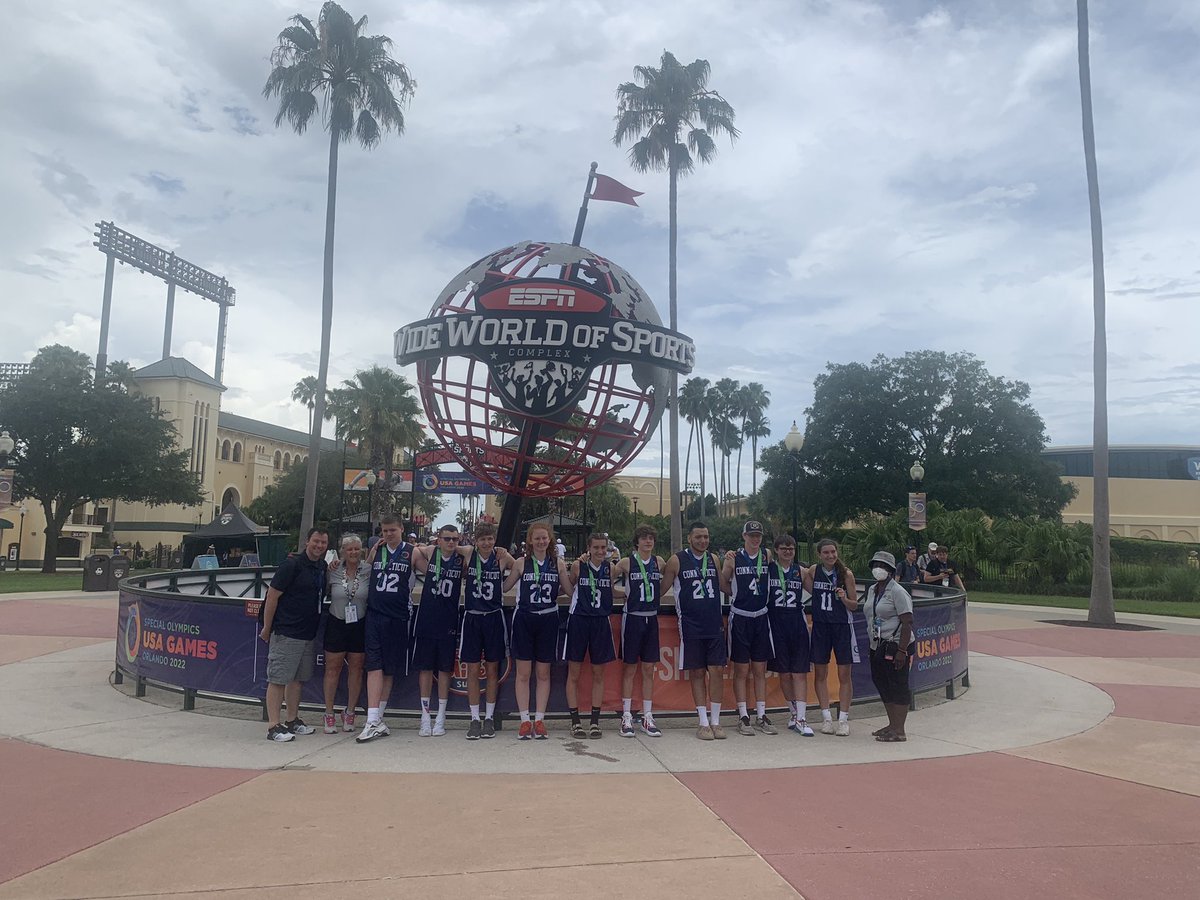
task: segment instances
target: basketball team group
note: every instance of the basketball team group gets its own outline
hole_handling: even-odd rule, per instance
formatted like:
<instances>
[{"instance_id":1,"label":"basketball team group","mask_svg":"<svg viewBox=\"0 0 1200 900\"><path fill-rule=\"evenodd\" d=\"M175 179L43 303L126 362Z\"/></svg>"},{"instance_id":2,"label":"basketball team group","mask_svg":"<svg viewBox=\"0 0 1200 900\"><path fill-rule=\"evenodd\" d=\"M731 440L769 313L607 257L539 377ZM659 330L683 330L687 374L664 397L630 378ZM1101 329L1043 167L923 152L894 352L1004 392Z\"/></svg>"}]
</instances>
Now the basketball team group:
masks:
<instances>
[{"instance_id":1,"label":"basketball team group","mask_svg":"<svg viewBox=\"0 0 1200 900\"><path fill-rule=\"evenodd\" d=\"M689 680L702 742L727 738L721 721L726 668L732 663L736 732L746 736L779 734L767 713L767 671L777 674L790 712L786 728L806 738L815 735L806 713L810 669L821 716L818 729L823 734L849 737L853 665L861 660L852 620L861 607L868 626L870 671L889 721L872 735L880 742L904 742L914 631L911 593L898 583L893 554L880 550L870 561L871 580L860 601L853 573L841 562L836 541L820 540L815 564L807 567L797 562L795 539L785 534L766 547L761 523L745 522L741 548L720 556L709 549L709 530L702 521L690 524L684 549L665 557L655 554L657 534L648 524L635 529L635 549L617 560L610 556L607 535L589 535L587 553L572 561L558 555L550 526L530 525L520 558L496 545L496 526L480 523L469 546L454 525L442 526L433 544L419 545L405 541L400 519L384 517L378 542L367 552L357 534L342 537L337 558L327 564L328 533L319 527L309 531L303 552L290 557L277 569L262 608L261 639L268 642L267 687L268 740L283 742L317 731L298 717L301 688L315 672L318 633L324 616L324 732L353 731L365 680L367 714L357 742L370 743L390 734L384 718L394 679L416 669L421 708L419 736L445 736L451 677L457 660L465 664L470 712L467 740L493 739L501 663L514 658L519 740L546 740L552 662L567 661L566 695L573 738L602 738L601 711L608 668L619 660L622 706L619 735L661 737L653 711L655 671L660 659L659 609L666 588L673 589L679 640L678 665ZM585 724L580 705L580 675L590 665L590 714ZM345 668L349 698L339 718L333 700ZM837 714L831 707L829 665L837 666ZM560 639L559 597L569 600L565 640ZM610 623L615 601L623 604L618 642ZM502 601L515 587L515 603L509 628ZM633 710L634 684L640 678L641 710ZM424 580L418 603L411 597L418 575ZM802 600L811 594L811 628Z\"/></svg>"}]
</instances>

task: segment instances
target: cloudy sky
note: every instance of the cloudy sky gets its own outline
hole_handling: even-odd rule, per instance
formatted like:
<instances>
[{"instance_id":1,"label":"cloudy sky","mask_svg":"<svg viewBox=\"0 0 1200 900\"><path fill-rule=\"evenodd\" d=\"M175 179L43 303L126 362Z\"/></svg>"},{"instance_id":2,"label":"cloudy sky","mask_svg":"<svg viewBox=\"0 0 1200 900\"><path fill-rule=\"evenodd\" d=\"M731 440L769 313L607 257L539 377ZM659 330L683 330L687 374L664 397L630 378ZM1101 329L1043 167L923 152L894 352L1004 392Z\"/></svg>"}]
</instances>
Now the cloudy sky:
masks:
<instances>
[{"instance_id":1,"label":"cloudy sky","mask_svg":"<svg viewBox=\"0 0 1200 900\"><path fill-rule=\"evenodd\" d=\"M347 146L340 162L332 382L370 363L389 363L393 330L426 314L441 287L468 262L519 239L569 240L588 163L645 193L640 208L594 203L584 244L630 269L666 313L666 176L634 174L612 139L615 87L668 48L682 60L709 59L713 86L735 107L743 138L680 184L680 320L699 346L698 375L764 382L773 397L769 415L777 439L811 402L813 378L828 364L926 348L977 353L993 373L1027 380L1055 445L1091 442L1091 281L1072 0L757 2L358 2L346 6L392 40L419 83L404 133L369 153ZM91 244L94 221L105 218L229 278L239 293L230 320L224 407L231 411L303 429L307 412L288 399L294 382L317 368L327 142L318 129L301 136L273 126L274 108L260 95L277 33L297 11L316 18L317 2L10 2L0 82L7 108L0 140L0 295L3 299L0 360L27 361L39 346L59 342L96 353L104 263ZM1200 416L1200 233L1194 201L1200 194L1200 6L1191 0L1093 1L1092 60L1109 291L1111 439L1123 443L1195 443ZM109 356L145 365L160 355L165 286L150 277L118 267ZM212 371L217 314L210 302L179 293L172 351ZM658 471L657 440L635 465Z\"/></svg>"}]
</instances>

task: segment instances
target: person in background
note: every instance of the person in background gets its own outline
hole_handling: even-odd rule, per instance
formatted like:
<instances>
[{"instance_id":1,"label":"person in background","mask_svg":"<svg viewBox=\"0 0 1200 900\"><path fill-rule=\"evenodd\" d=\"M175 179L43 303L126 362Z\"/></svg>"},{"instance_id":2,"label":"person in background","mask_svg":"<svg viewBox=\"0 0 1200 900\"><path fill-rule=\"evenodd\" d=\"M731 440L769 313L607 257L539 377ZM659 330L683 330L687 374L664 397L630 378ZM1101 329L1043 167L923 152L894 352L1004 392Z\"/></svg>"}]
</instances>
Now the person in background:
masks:
<instances>
[{"instance_id":1,"label":"person in background","mask_svg":"<svg viewBox=\"0 0 1200 900\"><path fill-rule=\"evenodd\" d=\"M938 545L932 542L928 544L927 552L920 555L916 562L919 569L923 572L927 569L930 562L935 558Z\"/></svg>"},{"instance_id":2,"label":"person in background","mask_svg":"<svg viewBox=\"0 0 1200 900\"><path fill-rule=\"evenodd\" d=\"M917 548L911 545L906 547L904 557L897 565L894 579L901 584L918 584L923 583L923 575L917 563Z\"/></svg>"},{"instance_id":3,"label":"person in background","mask_svg":"<svg viewBox=\"0 0 1200 900\"><path fill-rule=\"evenodd\" d=\"M368 539L366 543L366 548L368 551L374 548L374 547L381 539L381 529L378 525L374 527L372 535Z\"/></svg>"},{"instance_id":4,"label":"person in background","mask_svg":"<svg viewBox=\"0 0 1200 900\"><path fill-rule=\"evenodd\" d=\"M958 574L958 565L948 558L949 547L943 544L938 546L935 557L928 565L924 578L925 584L939 584L944 587L955 587L965 592L965 587L961 578Z\"/></svg>"},{"instance_id":5,"label":"person in background","mask_svg":"<svg viewBox=\"0 0 1200 900\"><path fill-rule=\"evenodd\" d=\"M887 551L878 551L870 563L873 582L865 589L864 608L870 642L870 662L872 679L888 716L888 725L872 733L878 742L906 742L905 725L911 699L909 677L915 644L913 637L913 604L909 592L895 582L895 558Z\"/></svg>"},{"instance_id":6,"label":"person in background","mask_svg":"<svg viewBox=\"0 0 1200 900\"><path fill-rule=\"evenodd\" d=\"M328 586L330 601L324 636L324 732L332 735L339 730L333 702L344 666L347 670L347 701L341 717L342 731L354 731L356 710L362 695L365 654L365 618L372 571L363 558L362 538L354 534L347 534L341 539L340 566L328 573Z\"/></svg>"}]
</instances>

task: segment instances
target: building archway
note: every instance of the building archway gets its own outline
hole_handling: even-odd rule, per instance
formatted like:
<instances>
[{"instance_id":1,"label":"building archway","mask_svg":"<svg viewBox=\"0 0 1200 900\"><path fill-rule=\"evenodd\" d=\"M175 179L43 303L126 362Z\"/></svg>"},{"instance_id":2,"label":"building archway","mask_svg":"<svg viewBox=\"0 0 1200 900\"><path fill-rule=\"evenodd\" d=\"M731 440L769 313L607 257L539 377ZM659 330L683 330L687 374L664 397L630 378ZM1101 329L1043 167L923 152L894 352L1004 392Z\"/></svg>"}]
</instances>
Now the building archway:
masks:
<instances>
[{"instance_id":1,"label":"building archway","mask_svg":"<svg viewBox=\"0 0 1200 900\"><path fill-rule=\"evenodd\" d=\"M232 504L233 506L240 507L241 505L240 493L236 488L231 486L224 491L221 502L221 509L223 510Z\"/></svg>"}]
</instances>

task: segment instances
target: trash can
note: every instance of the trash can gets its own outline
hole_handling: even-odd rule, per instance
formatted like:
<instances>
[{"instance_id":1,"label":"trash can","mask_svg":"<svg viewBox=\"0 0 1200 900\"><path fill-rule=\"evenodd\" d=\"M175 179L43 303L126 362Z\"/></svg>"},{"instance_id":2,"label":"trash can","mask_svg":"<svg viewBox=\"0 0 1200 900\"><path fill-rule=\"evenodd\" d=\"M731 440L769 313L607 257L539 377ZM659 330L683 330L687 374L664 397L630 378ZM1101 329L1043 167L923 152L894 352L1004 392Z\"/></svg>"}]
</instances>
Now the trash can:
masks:
<instances>
[{"instance_id":1,"label":"trash can","mask_svg":"<svg viewBox=\"0 0 1200 900\"><path fill-rule=\"evenodd\" d=\"M124 556L119 555L111 557L109 561L109 569L107 583L107 590L117 590L121 579L128 577L131 567L131 563L130 559Z\"/></svg>"},{"instance_id":2,"label":"trash can","mask_svg":"<svg viewBox=\"0 0 1200 900\"><path fill-rule=\"evenodd\" d=\"M91 555L84 558L84 569L82 590L86 592L103 591L109 590L110 557L101 555Z\"/></svg>"}]
</instances>

